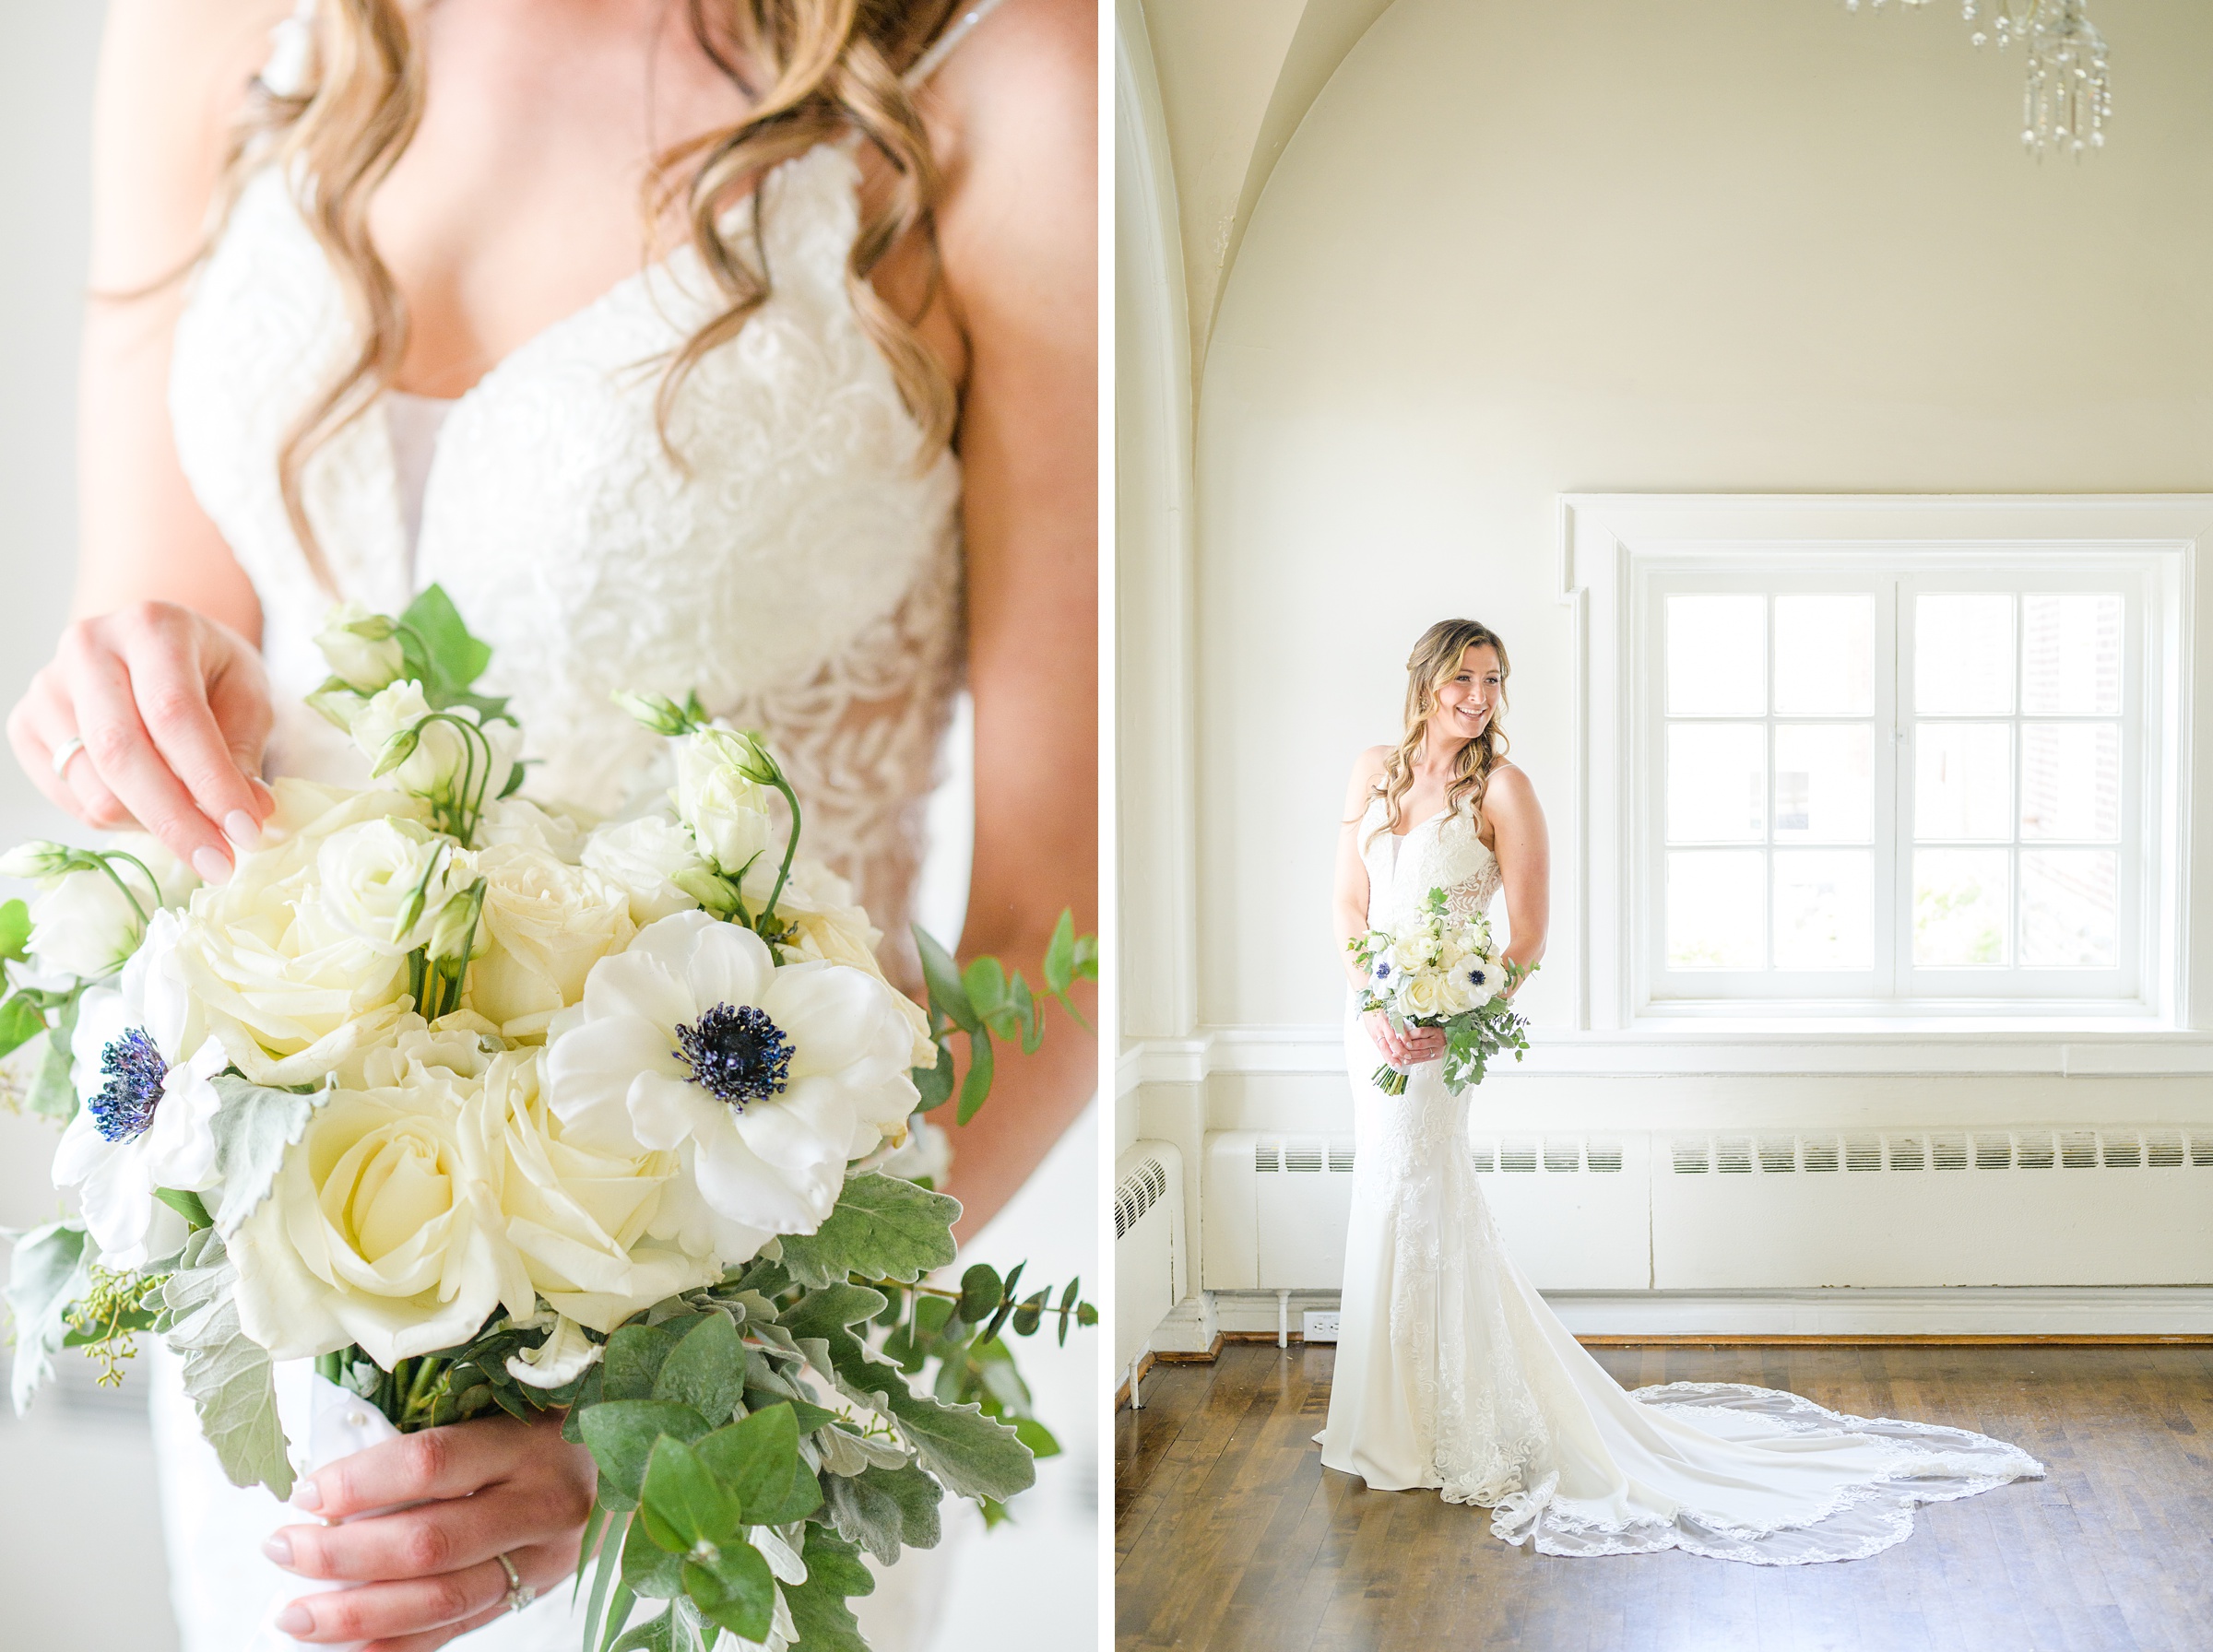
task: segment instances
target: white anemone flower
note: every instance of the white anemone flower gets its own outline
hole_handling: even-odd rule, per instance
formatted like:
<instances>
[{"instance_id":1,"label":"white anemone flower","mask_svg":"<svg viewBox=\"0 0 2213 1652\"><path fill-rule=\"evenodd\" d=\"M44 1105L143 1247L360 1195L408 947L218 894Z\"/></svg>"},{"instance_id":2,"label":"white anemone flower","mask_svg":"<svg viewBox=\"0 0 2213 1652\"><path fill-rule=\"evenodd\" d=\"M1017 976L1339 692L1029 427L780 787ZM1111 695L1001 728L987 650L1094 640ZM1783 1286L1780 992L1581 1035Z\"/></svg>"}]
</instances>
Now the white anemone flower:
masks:
<instances>
[{"instance_id":1,"label":"white anemone flower","mask_svg":"<svg viewBox=\"0 0 2213 1652\"><path fill-rule=\"evenodd\" d=\"M834 1207L848 1162L898 1136L919 1099L908 1072L913 1041L892 988L865 971L818 960L775 967L767 946L751 931L693 910L661 918L641 930L627 950L600 959L547 1052L550 1107L580 1137L634 1141L657 1151L687 1149L698 1197L716 1216L756 1233L813 1233Z\"/></svg>"},{"instance_id":2,"label":"white anemone flower","mask_svg":"<svg viewBox=\"0 0 2213 1652\"><path fill-rule=\"evenodd\" d=\"M111 1268L134 1269L177 1248L186 1236L183 1218L153 1197L156 1187L198 1192L214 1186L216 1170L212 1122L220 1103L211 1080L229 1064L219 1042L207 1035L170 962L182 924L176 914L159 910L117 985L88 989L72 1039L72 1077L82 1103L55 1150L52 1173L56 1185L77 1187L87 1230Z\"/></svg>"}]
</instances>

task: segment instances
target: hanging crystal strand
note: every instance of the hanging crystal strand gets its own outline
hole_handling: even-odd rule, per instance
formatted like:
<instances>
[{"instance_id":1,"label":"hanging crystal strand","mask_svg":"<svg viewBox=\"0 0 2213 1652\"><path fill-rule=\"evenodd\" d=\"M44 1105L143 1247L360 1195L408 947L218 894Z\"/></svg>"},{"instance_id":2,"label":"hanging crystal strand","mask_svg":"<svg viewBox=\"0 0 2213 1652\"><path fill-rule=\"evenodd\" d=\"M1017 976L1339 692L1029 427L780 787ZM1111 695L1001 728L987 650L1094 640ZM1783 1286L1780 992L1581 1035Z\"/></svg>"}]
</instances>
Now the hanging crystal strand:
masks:
<instances>
[{"instance_id":1,"label":"hanging crystal strand","mask_svg":"<svg viewBox=\"0 0 2213 1652\"><path fill-rule=\"evenodd\" d=\"M2106 43L2087 17L2088 0L1961 0L1961 19L1971 26L1970 42L1979 48L1994 40L2001 53L2017 41L2022 44L2026 60L2023 94L2022 139L2026 150L2040 158L2048 148L2063 148L2077 156L2104 145L2104 126L2112 112ZM1856 10L1856 0L1847 0L1848 7Z\"/></svg>"}]
</instances>

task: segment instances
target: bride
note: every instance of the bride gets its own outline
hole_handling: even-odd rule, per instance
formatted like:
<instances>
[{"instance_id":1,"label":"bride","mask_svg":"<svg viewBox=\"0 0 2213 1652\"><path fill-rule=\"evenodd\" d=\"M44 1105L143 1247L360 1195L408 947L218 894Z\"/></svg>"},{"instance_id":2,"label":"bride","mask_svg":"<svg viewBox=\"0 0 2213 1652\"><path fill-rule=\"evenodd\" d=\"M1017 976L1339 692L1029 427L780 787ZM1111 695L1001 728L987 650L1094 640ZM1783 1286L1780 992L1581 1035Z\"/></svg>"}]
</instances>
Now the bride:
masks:
<instances>
[{"instance_id":1,"label":"bride","mask_svg":"<svg viewBox=\"0 0 2213 1652\"><path fill-rule=\"evenodd\" d=\"M1835 1414L1793 1394L1742 1385L1678 1383L1625 1393L1569 1334L1501 1248L1466 1142L1466 1097L1450 1095L1441 1079L1442 1031L1396 1028L1381 1012L1348 1012L1345 1039L1357 1137L1340 1332L1320 1460L1378 1490L1438 1489L1447 1501L1491 1506L1494 1536L1559 1556L1633 1553L1673 1549L1774 1565L1868 1557L1910 1535L1914 1504L1970 1495L2043 1469L2018 1447L1958 1429ZM1547 919L1544 820L1526 774L1505 760L1506 648L1484 625L1456 619L1431 626L1410 655L1402 740L1364 752L1352 775L1337 860L1334 910L1341 938L1391 925L1440 888L1453 903L1483 910L1503 888L1511 934L1506 960L1524 971L1542 957ZM1390 1096L1371 1081L1380 1058L1410 1075L1402 1095Z\"/></svg>"},{"instance_id":2,"label":"bride","mask_svg":"<svg viewBox=\"0 0 2213 1652\"><path fill-rule=\"evenodd\" d=\"M767 732L807 805L809 846L855 882L899 979L917 974L906 931L927 802L956 690L973 695L976 831L964 949L1035 964L1063 904L1090 927L1095 893L1095 16L1084 0L113 0L96 106L93 281L81 383L81 562L74 620L7 724L15 754L53 801L96 827L138 822L216 881L272 809L264 773L361 779L301 700L325 675L311 639L340 596L391 613L435 581L496 650L486 690L509 694L532 741L531 795L602 814L622 808L657 742L609 702L614 688L699 693L712 712ZM549 1419L477 1421L371 1449L305 1480L292 1510L224 1484L173 1381L155 1393L172 1575L187 1652L238 1652L302 1578L366 1580L349 1592L304 1594L273 1626L301 1641L422 1652L486 1623L469 1646L569 1651L568 1590L594 1473ZM993 1105L953 1138L965 1236L1004 1203L1092 1093L1092 1049L1059 1025L1036 1056L1002 1059Z\"/></svg>"}]
</instances>

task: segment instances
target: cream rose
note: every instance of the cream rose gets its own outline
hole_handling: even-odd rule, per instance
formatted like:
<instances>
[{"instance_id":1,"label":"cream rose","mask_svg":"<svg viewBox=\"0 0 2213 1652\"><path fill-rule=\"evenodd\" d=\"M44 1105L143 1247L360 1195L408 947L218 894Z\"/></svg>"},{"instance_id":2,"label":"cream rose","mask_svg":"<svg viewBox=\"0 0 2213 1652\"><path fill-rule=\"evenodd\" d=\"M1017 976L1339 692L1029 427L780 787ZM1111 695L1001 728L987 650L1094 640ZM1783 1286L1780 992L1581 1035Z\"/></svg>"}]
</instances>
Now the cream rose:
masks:
<instances>
[{"instance_id":1,"label":"cream rose","mask_svg":"<svg viewBox=\"0 0 2213 1652\"><path fill-rule=\"evenodd\" d=\"M467 1006L495 1023L508 1039L540 1036L554 1014L581 998L586 977L598 960L626 946L636 930L626 893L594 872L516 843L485 848L477 855L477 870L487 881L482 919L486 950L471 967Z\"/></svg>"},{"instance_id":2,"label":"cream rose","mask_svg":"<svg viewBox=\"0 0 2213 1652\"><path fill-rule=\"evenodd\" d=\"M488 1161L485 1075L432 1064L416 1050L404 1083L361 1090L334 1089L321 1097L300 1141L286 1156L269 1195L231 1239L242 1328L278 1359L306 1358L358 1342L381 1366L466 1342L497 1307L521 1318L536 1311L534 1293L520 1257L507 1241L495 1191L501 1167Z\"/></svg>"},{"instance_id":3,"label":"cream rose","mask_svg":"<svg viewBox=\"0 0 2213 1652\"><path fill-rule=\"evenodd\" d=\"M798 934L786 949L791 960L812 959L860 968L890 985L876 951L883 937L855 901L850 883L818 862L796 858L776 906L776 916L791 924ZM930 1038L927 1012L912 999L893 989L899 1009L914 1033L913 1067L933 1067L937 1061L936 1046ZM750 906L763 908L775 886L776 871L763 860L744 879L741 889Z\"/></svg>"},{"instance_id":4,"label":"cream rose","mask_svg":"<svg viewBox=\"0 0 2213 1652\"><path fill-rule=\"evenodd\" d=\"M175 968L234 1064L257 1084L282 1085L319 1080L355 1049L385 1040L409 1010L406 958L346 928L325 910L316 890L317 858L325 843L349 828L391 816L421 820L423 804L393 792L351 793L286 779L275 787L278 807L266 826L270 845L239 856L231 880L195 892L177 948Z\"/></svg>"},{"instance_id":5,"label":"cream rose","mask_svg":"<svg viewBox=\"0 0 2213 1652\"><path fill-rule=\"evenodd\" d=\"M662 1237L664 1190L682 1174L679 1155L630 1143L609 1147L582 1142L549 1107L542 1086L544 1050L531 1047L493 1056L485 1080L486 1104L478 1116L488 1133L485 1160L500 1168L496 1195L508 1237L538 1293L562 1316L605 1335L632 1315L680 1292L711 1282L738 1257L693 1256Z\"/></svg>"},{"instance_id":6,"label":"cream rose","mask_svg":"<svg viewBox=\"0 0 2213 1652\"><path fill-rule=\"evenodd\" d=\"M1407 1019L1440 1017L1448 1013L1442 977L1432 974L1411 974L1402 978L1397 992L1397 1007L1400 1014Z\"/></svg>"},{"instance_id":7,"label":"cream rose","mask_svg":"<svg viewBox=\"0 0 2213 1652\"><path fill-rule=\"evenodd\" d=\"M412 820L374 820L349 826L322 840L316 857L314 898L320 914L335 931L356 937L387 955L401 956L425 944L431 924L446 900L468 885L475 876L470 858L450 840Z\"/></svg>"},{"instance_id":8,"label":"cream rose","mask_svg":"<svg viewBox=\"0 0 2213 1652\"><path fill-rule=\"evenodd\" d=\"M581 863L625 892L633 922L640 926L699 903L674 881L679 873L699 873L706 869L691 833L674 821L660 816L649 816L604 828L591 834L582 849Z\"/></svg>"}]
</instances>

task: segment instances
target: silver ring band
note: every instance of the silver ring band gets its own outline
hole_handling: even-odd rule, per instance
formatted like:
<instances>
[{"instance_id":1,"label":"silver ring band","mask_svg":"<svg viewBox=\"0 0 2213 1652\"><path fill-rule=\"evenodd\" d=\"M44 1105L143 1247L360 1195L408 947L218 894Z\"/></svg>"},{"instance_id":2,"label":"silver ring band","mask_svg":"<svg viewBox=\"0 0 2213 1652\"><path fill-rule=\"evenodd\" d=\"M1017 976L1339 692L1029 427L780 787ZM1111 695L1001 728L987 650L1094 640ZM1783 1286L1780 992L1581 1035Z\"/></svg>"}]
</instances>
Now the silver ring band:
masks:
<instances>
[{"instance_id":1,"label":"silver ring band","mask_svg":"<svg viewBox=\"0 0 2213 1652\"><path fill-rule=\"evenodd\" d=\"M536 1599L536 1591L522 1581L519 1572L507 1554L500 1553L494 1557L506 1575L509 1584L505 1598L505 1606L510 1612L520 1611Z\"/></svg>"},{"instance_id":2,"label":"silver ring band","mask_svg":"<svg viewBox=\"0 0 2213 1652\"><path fill-rule=\"evenodd\" d=\"M86 741L79 736L73 735L53 751L51 761L52 770L56 777L65 779L65 773L68 764L86 749Z\"/></svg>"}]
</instances>

